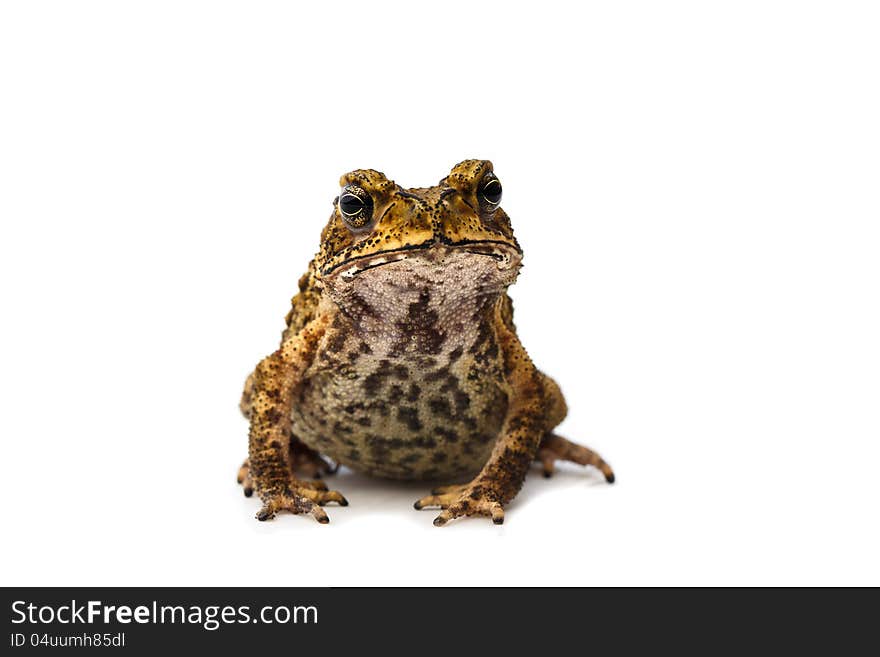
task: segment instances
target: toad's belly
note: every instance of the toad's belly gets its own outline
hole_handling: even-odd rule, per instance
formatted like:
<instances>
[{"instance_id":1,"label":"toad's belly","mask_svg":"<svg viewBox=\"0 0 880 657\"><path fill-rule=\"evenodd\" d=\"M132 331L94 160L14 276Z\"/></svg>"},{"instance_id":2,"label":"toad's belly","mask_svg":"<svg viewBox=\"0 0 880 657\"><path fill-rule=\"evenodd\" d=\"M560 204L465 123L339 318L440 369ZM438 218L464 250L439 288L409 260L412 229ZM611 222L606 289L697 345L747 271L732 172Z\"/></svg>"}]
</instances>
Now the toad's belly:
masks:
<instances>
[{"instance_id":1,"label":"toad's belly","mask_svg":"<svg viewBox=\"0 0 880 657\"><path fill-rule=\"evenodd\" d=\"M507 395L497 383L499 374L494 364L468 362L464 359L439 366L434 359L410 359L368 358L358 360L356 368L336 361L312 368L294 399L292 415L292 434L312 448L353 469L367 474L398 479L458 479L475 474L487 460L502 427L508 404Z\"/></svg>"}]
</instances>

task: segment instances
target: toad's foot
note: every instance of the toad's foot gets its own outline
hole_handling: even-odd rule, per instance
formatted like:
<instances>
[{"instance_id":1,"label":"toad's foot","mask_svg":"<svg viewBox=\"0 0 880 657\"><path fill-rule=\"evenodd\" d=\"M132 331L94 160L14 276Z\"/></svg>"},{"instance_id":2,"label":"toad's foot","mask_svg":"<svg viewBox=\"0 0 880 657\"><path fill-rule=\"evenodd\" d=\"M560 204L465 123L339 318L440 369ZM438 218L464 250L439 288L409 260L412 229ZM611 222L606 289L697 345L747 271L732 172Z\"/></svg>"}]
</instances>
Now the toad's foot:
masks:
<instances>
[{"instance_id":1,"label":"toad's foot","mask_svg":"<svg viewBox=\"0 0 880 657\"><path fill-rule=\"evenodd\" d=\"M294 485L281 491L273 492L266 492L261 494L263 505L260 511L256 514L256 518L261 521L269 520L275 516L279 510L287 510L294 514L311 513L319 523L324 524L329 523L329 518L321 506L329 502L335 502L340 506L348 506L348 501L337 491L329 491L324 483L319 481L312 482L302 481L296 481Z\"/></svg>"},{"instance_id":2,"label":"toad's foot","mask_svg":"<svg viewBox=\"0 0 880 657\"><path fill-rule=\"evenodd\" d=\"M501 503L491 498L482 486L472 483L468 484L445 486L433 489L431 494L416 501L413 507L417 510L428 507L440 507L443 511L434 519L433 524L439 527L444 525L451 519L466 516L490 516L494 524L502 524L504 520L504 511Z\"/></svg>"},{"instance_id":3,"label":"toad's foot","mask_svg":"<svg viewBox=\"0 0 880 657\"><path fill-rule=\"evenodd\" d=\"M291 438L290 463L292 471L296 474L311 479L333 474L338 470L338 465L332 465L318 452L310 448L295 438Z\"/></svg>"},{"instance_id":4,"label":"toad's foot","mask_svg":"<svg viewBox=\"0 0 880 657\"><path fill-rule=\"evenodd\" d=\"M572 442L551 432L544 437L536 454L536 460L542 464L544 477L550 477L554 473L556 460L563 460L569 461L583 465L593 466L600 470L609 484L615 482L615 476L610 466L595 452L585 447Z\"/></svg>"}]
</instances>

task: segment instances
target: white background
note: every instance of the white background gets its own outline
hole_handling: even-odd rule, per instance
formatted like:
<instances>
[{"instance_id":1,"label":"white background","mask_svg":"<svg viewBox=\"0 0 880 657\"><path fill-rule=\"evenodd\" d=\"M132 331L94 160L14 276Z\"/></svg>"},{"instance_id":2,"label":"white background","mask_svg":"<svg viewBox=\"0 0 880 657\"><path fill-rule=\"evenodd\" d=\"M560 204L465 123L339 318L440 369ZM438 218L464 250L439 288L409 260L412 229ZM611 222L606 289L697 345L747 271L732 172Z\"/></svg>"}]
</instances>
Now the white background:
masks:
<instances>
[{"instance_id":1,"label":"white background","mask_svg":"<svg viewBox=\"0 0 880 657\"><path fill-rule=\"evenodd\" d=\"M0 10L0 273L2 277L2 550L0 577L5 585L880 584L878 522L880 439L880 262L880 24L875 4L836 2L379 3L153 2L5 2ZM233 478L246 450L246 424L236 408L241 386L252 365L276 347L294 285L317 247L342 172L375 167L405 186L431 185L468 156L493 159L526 260L514 297L520 336L539 366L560 381L572 411L561 432L601 451L619 474L614 487L576 466L547 481L533 473L500 528L481 518L433 528L434 513L410 508L428 486L372 481L345 471L334 482L352 506L329 509L330 526L287 514L261 524Z\"/></svg>"}]
</instances>

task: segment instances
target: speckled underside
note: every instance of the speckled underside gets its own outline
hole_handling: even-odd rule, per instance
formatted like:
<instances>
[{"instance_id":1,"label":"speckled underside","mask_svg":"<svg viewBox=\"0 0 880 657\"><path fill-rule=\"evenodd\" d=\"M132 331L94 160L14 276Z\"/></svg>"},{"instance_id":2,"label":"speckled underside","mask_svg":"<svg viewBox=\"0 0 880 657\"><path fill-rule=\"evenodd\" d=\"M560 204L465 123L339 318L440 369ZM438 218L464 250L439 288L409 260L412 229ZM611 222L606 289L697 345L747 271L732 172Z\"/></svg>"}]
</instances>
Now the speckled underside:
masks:
<instances>
[{"instance_id":1,"label":"speckled underside","mask_svg":"<svg viewBox=\"0 0 880 657\"><path fill-rule=\"evenodd\" d=\"M508 406L508 395L499 384L504 375L497 337L486 311L496 298L500 279L506 273L491 256L440 248L362 272L356 285L344 280L333 281L344 312L337 314L320 345L313 365L306 371L298 397L292 408L293 434L309 446L354 469L375 475L405 479L455 479L475 474L486 461L502 425Z\"/></svg>"}]
</instances>

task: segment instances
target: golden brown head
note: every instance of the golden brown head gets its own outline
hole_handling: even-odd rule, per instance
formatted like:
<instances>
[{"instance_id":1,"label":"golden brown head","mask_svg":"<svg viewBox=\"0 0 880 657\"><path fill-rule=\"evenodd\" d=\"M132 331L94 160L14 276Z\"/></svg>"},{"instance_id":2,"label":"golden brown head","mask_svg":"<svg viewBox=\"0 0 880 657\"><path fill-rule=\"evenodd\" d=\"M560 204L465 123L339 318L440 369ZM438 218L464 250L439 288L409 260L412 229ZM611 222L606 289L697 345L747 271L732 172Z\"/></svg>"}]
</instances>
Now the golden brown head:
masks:
<instances>
[{"instance_id":1,"label":"golden brown head","mask_svg":"<svg viewBox=\"0 0 880 657\"><path fill-rule=\"evenodd\" d=\"M429 258L442 265L443 254L455 253L459 258L465 253L480 259L492 258L496 261L498 270L507 273L499 278L506 286L513 281L521 261L522 252L515 238L507 215L500 206L502 188L490 162L485 160L465 160L455 166L449 174L433 187L404 189L375 170L355 170L341 177L341 192L334 202L334 210L322 234L321 249L315 260L317 276L322 279L339 278L353 280L363 272L377 267L406 268L408 260Z\"/></svg>"}]
</instances>

